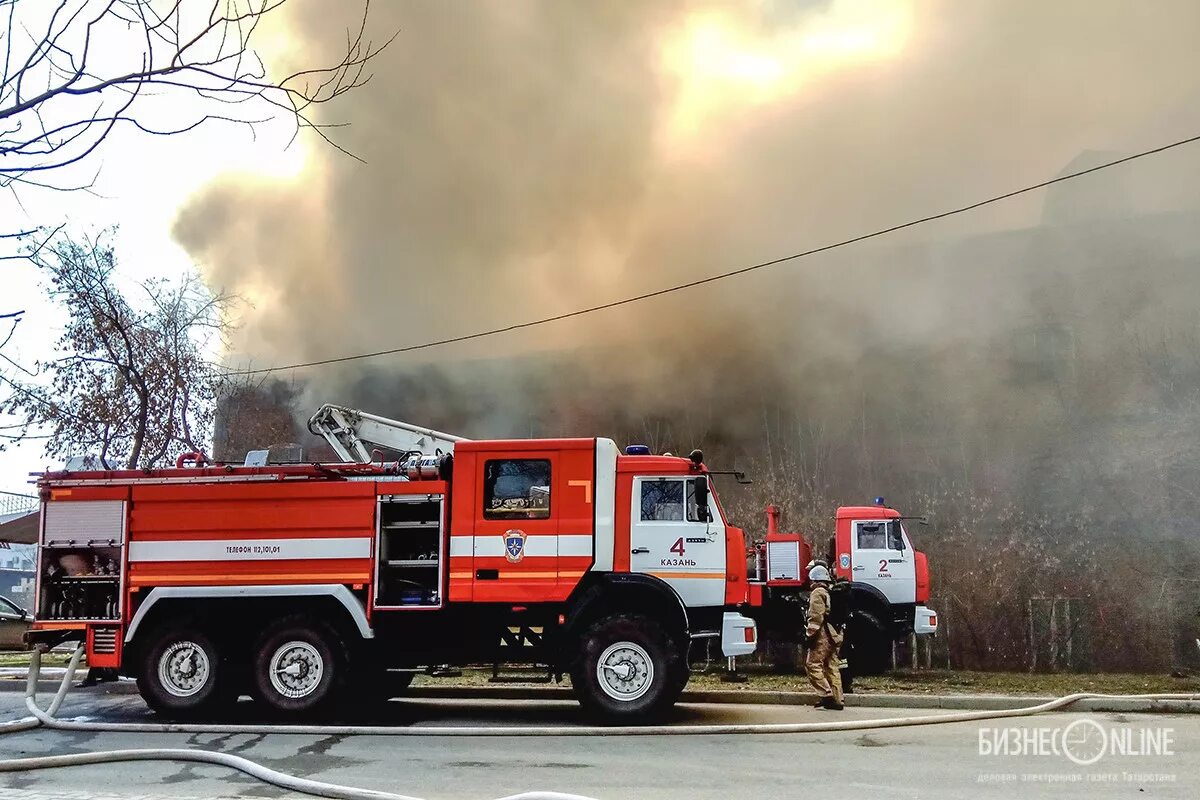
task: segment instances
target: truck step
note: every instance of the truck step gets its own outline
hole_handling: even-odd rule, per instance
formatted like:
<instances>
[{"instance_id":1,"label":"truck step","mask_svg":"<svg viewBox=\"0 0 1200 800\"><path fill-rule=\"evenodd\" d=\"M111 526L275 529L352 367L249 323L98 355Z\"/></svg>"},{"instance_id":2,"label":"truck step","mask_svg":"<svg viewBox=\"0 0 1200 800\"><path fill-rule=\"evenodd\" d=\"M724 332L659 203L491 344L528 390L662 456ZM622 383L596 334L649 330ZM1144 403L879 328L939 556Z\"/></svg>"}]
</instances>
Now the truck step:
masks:
<instances>
[{"instance_id":1,"label":"truck step","mask_svg":"<svg viewBox=\"0 0 1200 800\"><path fill-rule=\"evenodd\" d=\"M500 662L494 662L489 683L503 684L522 683L549 683L553 681L553 673L546 669L535 667L524 669L519 668L503 676L500 672Z\"/></svg>"}]
</instances>

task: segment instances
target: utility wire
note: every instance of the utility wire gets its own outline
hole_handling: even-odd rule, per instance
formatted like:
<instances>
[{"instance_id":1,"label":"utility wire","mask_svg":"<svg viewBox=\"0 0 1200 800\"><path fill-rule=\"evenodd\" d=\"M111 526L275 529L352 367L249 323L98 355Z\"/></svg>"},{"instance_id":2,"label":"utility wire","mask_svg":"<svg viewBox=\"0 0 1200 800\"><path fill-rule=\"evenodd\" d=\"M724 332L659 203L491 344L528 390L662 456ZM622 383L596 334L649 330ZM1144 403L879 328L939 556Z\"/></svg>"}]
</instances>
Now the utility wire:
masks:
<instances>
[{"instance_id":1,"label":"utility wire","mask_svg":"<svg viewBox=\"0 0 1200 800\"><path fill-rule=\"evenodd\" d=\"M1200 141L1200 134L1191 137L1061 176L949 210L804 251L706 277L610 302L555 315L457 336L389 349L272 367L223 372L222 377L244 376L348 362L410 352L473 340L551 323L642 301L707 284L847 246L970 211L1027 193L1162 152Z\"/></svg>"}]
</instances>

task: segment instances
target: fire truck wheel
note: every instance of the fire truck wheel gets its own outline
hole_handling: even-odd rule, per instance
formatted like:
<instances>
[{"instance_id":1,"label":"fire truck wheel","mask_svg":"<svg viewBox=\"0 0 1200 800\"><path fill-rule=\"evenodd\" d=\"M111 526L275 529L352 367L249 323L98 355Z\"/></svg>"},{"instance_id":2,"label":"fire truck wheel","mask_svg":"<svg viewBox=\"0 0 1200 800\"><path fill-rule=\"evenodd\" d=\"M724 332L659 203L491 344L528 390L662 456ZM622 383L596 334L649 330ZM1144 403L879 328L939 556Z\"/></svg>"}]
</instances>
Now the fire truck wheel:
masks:
<instances>
[{"instance_id":1,"label":"fire truck wheel","mask_svg":"<svg viewBox=\"0 0 1200 800\"><path fill-rule=\"evenodd\" d=\"M202 716L213 711L222 704L235 698L226 688L230 683L228 665L222 663L220 656L212 640L200 630L185 627L165 630L145 650L137 681L139 692L153 710L164 715L182 718Z\"/></svg>"},{"instance_id":2,"label":"fire truck wheel","mask_svg":"<svg viewBox=\"0 0 1200 800\"><path fill-rule=\"evenodd\" d=\"M649 618L637 615L618 614L598 621L582 637L580 655L571 672L572 685L580 702L589 713L616 722L640 721L655 718L668 709L678 696L684 681L680 673L686 671L686 665L660 625Z\"/></svg>"},{"instance_id":3,"label":"fire truck wheel","mask_svg":"<svg viewBox=\"0 0 1200 800\"><path fill-rule=\"evenodd\" d=\"M256 697L274 711L287 715L308 713L329 707L346 683L347 673L346 648L338 635L326 625L296 615L281 621L267 630L254 650L253 681Z\"/></svg>"}]
</instances>

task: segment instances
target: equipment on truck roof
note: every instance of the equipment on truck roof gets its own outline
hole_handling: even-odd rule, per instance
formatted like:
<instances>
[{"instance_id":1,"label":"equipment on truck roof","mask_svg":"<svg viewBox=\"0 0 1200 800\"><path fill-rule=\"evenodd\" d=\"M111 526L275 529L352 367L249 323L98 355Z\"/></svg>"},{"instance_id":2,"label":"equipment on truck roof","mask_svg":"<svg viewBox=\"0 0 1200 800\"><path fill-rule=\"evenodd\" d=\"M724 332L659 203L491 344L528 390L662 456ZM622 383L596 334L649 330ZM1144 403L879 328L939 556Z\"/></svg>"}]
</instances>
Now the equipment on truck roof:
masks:
<instances>
[{"instance_id":1,"label":"equipment on truck roof","mask_svg":"<svg viewBox=\"0 0 1200 800\"><path fill-rule=\"evenodd\" d=\"M373 457L371 445L381 446L401 454L419 454L423 456L438 456L451 452L456 442L467 441L463 437L413 425L362 411L332 404L325 404L309 419L308 428L313 434L322 436L343 461L369 463L380 459Z\"/></svg>"}]
</instances>

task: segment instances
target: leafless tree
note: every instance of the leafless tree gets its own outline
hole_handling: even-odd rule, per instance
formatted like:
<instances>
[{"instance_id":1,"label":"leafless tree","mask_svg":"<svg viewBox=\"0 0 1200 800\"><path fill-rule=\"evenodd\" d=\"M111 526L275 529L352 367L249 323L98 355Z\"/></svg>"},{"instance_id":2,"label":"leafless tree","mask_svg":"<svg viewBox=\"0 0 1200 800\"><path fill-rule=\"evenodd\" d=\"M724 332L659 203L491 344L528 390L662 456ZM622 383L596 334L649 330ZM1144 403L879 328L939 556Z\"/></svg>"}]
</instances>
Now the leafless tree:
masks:
<instances>
[{"instance_id":1,"label":"leafless tree","mask_svg":"<svg viewBox=\"0 0 1200 800\"><path fill-rule=\"evenodd\" d=\"M289 0L0 0L0 187L15 192L19 187L80 188L77 178L63 179L64 169L89 161L117 127L130 127L152 135L173 135L219 120L249 127L280 114L295 121L296 130L311 128L327 141L328 123L317 122L312 115L314 108L368 82L367 63L383 49L365 38L366 5L357 30L348 30L342 57L335 63L307 68L284 75L272 75L254 49L264 22L278 14Z\"/></svg>"},{"instance_id":2,"label":"leafless tree","mask_svg":"<svg viewBox=\"0 0 1200 800\"><path fill-rule=\"evenodd\" d=\"M0 378L10 391L0 410L19 418L15 433L3 432L4 440L22 440L38 434L47 440L47 451L51 456L94 455L103 463L121 462L128 467L150 467L168 462L179 450L201 450L208 436L220 375L206 362L205 353L219 341L232 298L211 293L194 273L173 281L154 279L141 284L127 296L117 278L118 261L106 234L77 241L62 235L30 258L49 280L49 296L68 312L67 327L57 343L58 358L38 365L30 381Z\"/></svg>"}]
</instances>

